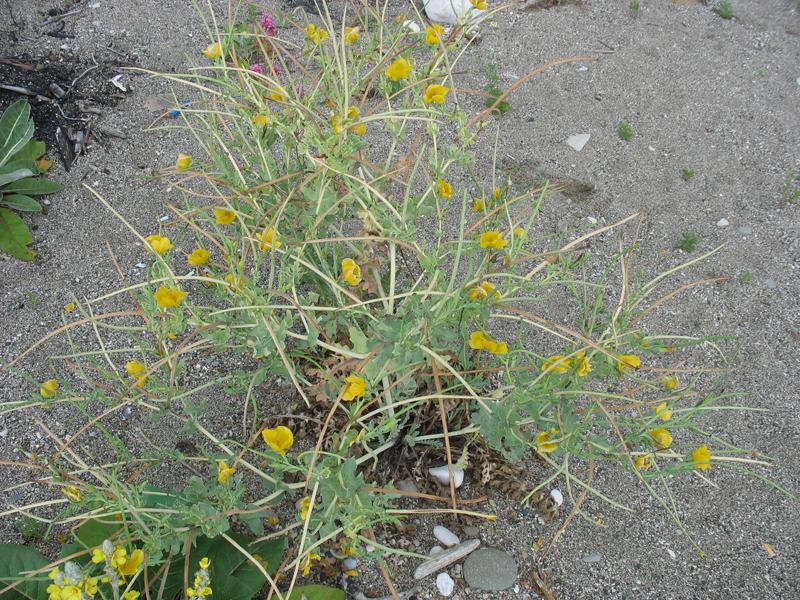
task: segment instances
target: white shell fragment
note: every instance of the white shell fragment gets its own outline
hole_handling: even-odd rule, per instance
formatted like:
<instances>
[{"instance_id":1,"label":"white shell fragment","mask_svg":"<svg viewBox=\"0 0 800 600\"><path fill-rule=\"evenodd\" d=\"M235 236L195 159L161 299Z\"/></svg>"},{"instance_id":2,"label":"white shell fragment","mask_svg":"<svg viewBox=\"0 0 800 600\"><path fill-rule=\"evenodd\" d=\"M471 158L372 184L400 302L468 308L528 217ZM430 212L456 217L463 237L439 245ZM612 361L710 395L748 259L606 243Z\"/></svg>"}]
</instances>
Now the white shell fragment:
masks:
<instances>
[{"instance_id":1,"label":"white shell fragment","mask_svg":"<svg viewBox=\"0 0 800 600\"><path fill-rule=\"evenodd\" d=\"M560 490L554 489L550 491L550 495L555 503L556 506L561 506L564 501L563 495Z\"/></svg>"},{"instance_id":2,"label":"white shell fragment","mask_svg":"<svg viewBox=\"0 0 800 600\"><path fill-rule=\"evenodd\" d=\"M577 134L571 136L566 139L566 143L576 151L580 152L589 140L592 134Z\"/></svg>"},{"instance_id":3,"label":"white shell fragment","mask_svg":"<svg viewBox=\"0 0 800 600\"><path fill-rule=\"evenodd\" d=\"M414 578L418 580L422 579L434 573L441 571L446 568L451 564L463 558L475 550L480 546L480 540L476 539L472 539L464 542L445 551L437 556L430 559L424 562L418 566L414 573Z\"/></svg>"},{"instance_id":4,"label":"white shell fragment","mask_svg":"<svg viewBox=\"0 0 800 600\"><path fill-rule=\"evenodd\" d=\"M407 20L403 22L402 26L407 29L413 32L414 33L420 33L421 29L419 25L414 21L410 20Z\"/></svg>"},{"instance_id":5,"label":"white shell fragment","mask_svg":"<svg viewBox=\"0 0 800 600\"><path fill-rule=\"evenodd\" d=\"M449 597L454 591L455 587L455 582L446 572L438 574L436 580L436 585L441 595L445 597Z\"/></svg>"},{"instance_id":6,"label":"white shell fragment","mask_svg":"<svg viewBox=\"0 0 800 600\"><path fill-rule=\"evenodd\" d=\"M460 543L459 537L454 533L445 527L440 525L436 525L433 530L434 537L446 547L451 547Z\"/></svg>"},{"instance_id":7,"label":"white shell fragment","mask_svg":"<svg viewBox=\"0 0 800 600\"><path fill-rule=\"evenodd\" d=\"M444 466L430 468L429 473L443 486L449 486L450 483L448 465L442 465ZM454 467L453 471L455 488L459 488L462 484L464 479L464 471Z\"/></svg>"},{"instance_id":8,"label":"white shell fragment","mask_svg":"<svg viewBox=\"0 0 800 600\"><path fill-rule=\"evenodd\" d=\"M460 21L477 17L483 12L474 8L469 0L424 0L424 6L426 14L431 21L453 25Z\"/></svg>"}]
</instances>

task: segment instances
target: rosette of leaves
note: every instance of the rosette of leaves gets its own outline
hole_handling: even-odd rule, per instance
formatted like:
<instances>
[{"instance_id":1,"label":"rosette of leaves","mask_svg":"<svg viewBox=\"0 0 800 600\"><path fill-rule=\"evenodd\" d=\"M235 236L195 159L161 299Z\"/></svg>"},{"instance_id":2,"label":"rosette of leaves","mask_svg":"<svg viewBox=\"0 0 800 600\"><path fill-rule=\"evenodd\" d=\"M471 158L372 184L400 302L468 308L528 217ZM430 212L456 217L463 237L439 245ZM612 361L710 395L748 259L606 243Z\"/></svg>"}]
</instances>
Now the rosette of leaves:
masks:
<instances>
[{"instance_id":1,"label":"rosette of leaves","mask_svg":"<svg viewBox=\"0 0 800 600\"><path fill-rule=\"evenodd\" d=\"M19 100L10 106L0 117L0 250L23 260L33 260L37 254L28 248L33 243L33 238L27 225L16 212L41 212L41 205L33 197L61 191L62 185L45 179L40 175L50 167L50 162L42 159L46 149L45 142L33 140L34 123L30 115L30 105L24 100Z\"/></svg>"}]
</instances>

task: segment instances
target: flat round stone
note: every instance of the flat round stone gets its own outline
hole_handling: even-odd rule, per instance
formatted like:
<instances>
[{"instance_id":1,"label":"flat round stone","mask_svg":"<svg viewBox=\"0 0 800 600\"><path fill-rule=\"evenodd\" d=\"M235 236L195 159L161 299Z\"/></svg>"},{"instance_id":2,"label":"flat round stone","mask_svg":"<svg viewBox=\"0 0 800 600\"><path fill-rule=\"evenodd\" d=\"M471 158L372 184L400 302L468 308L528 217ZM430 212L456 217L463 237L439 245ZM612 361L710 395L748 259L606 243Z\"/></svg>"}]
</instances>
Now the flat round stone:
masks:
<instances>
[{"instance_id":1,"label":"flat round stone","mask_svg":"<svg viewBox=\"0 0 800 600\"><path fill-rule=\"evenodd\" d=\"M479 548L468 557L463 566L463 574L468 586L474 588L483 590L496 591L507 589L513 586L517 577L517 566L513 557L506 552L493 548Z\"/></svg>"}]
</instances>

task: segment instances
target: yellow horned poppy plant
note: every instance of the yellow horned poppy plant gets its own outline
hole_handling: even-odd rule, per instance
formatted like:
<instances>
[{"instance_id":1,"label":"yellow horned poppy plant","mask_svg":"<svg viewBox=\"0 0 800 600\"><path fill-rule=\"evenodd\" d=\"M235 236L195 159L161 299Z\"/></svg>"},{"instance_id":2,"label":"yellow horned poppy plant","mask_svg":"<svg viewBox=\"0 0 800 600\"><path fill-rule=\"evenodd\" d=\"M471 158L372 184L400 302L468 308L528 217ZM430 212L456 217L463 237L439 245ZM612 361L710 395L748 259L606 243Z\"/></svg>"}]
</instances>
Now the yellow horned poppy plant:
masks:
<instances>
[{"instance_id":1,"label":"yellow horned poppy plant","mask_svg":"<svg viewBox=\"0 0 800 600\"><path fill-rule=\"evenodd\" d=\"M190 166L192 162L192 157L186 154L180 153L176 160L175 167L178 172L186 171Z\"/></svg>"},{"instance_id":2,"label":"yellow horned poppy plant","mask_svg":"<svg viewBox=\"0 0 800 600\"><path fill-rule=\"evenodd\" d=\"M56 395L59 389L59 383L54 379L49 379L40 384L39 391L40 395L44 398L50 398Z\"/></svg>"},{"instance_id":3,"label":"yellow horned poppy plant","mask_svg":"<svg viewBox=\"0 0 800 600\"><path fill-rule=\"evenodd\" d=\"M430 84L427 88L423 95L423 100L425 104L443 104L447 95L449 92L449 88L440 84Z\"/></svg>"},{"instance_id":4,"label":"yellow horned poppy plant","mask_svg":"<svg viewBox=\"0 0 800 600\"><path fill-rule=\"evenodd\" d=\"M220 57L222 53L222 49L220 43L217 42L210 44L202 51L203 55L210 59L214 59Z\"/></svg>"},{"instance_id":5,"label":"yellow horned poppy plant","mask_svg":"<svg viewBox=\"0 0 800 600\"><path fill-rule=\"evenodd\" d=\"M653 440L657 448L662 449L666 449L670 447L672 443L673 439L671 435L668 430L662 428L650 430L649 434Z\"/></svg>"},{"instance_id":6,"label":"yellow horned poppy plant","mask_svg":"<svg viewBox=\"0 0 800 600\"><path fill-rule=\"evenodd\" d=\"M477 350L483 350L495 355L505 355L508 351L508 347L506 342L499 342L492 339L484 333L480 331L476 331L471 333L469 341L470 348Z\"/></svg>"},{"instance_id":7,"label":"yellow horned poppy plant","mask_svg":"<svg viewBox=\"0 0 800 600\"><path fill-rule=\"evenodd\" d=\"M386 76L393 81L399 81L405 79L412 72L412 68L409 62L402 57L397 59L389 65L385 71Z\"/></svg>"},{"instance_id":8,"label":"yellow horned poppy plant","mask_svg":"<svg viewBox=\"0 0 800 600\"><path fill-rule=\"evenodd\" d=\"M271 449L280 454L285 456L286 452L293 446L294 440L292 431L287 427L281 425L274 428L262 430L261 434L264 441Z\"/></svg>"},{"instance_id":9,"label":"yellow horned poppy plant","mask_svg":"<svg viewBox=\"0 0 800 600\"><path fill-rule=\"evenodd\" d=\"M157 305L161 308L174 308L179 306L187 293L179 289L160 286L154 295Z\"/></svg>"},{"instance_id":10,"label":"yellow horned poppy plant","mask_svg":"<svg viewBox=\"0 0 800 600\"><path fill-rule=\"evenodd\" d=\"M495 300L500 300L501 294L497 291L492 283L485 281L478 286L469 289L468 294L468 298L472 301L484 299L490 297Z\"/></svg>"},{"instance_id":11,"label":"yellow horned poppy plant","mask_svg":"<svg viewBox=\"0 0 800 600\"><path fill-rule=\"evenodd\" d=\"M232 211L227 209L221 208L215 208L214 210L215 222L220 225L226 225L231 223L236 219L236 214Z\"/></svg>"},{"instance_id":12,"label":"yellow horned poppy plant","mask_svg":"<svg viewBox=\"0 0 800 600\"><path fill-rule=\"evenodd\" d=\"M426 45L433 46L438 45L440 39L443 33L443 27L437 24L432 24L426 28L426 36L425 41Z\"/></svg>"},{"instance_id":13,"label":"yellow horned poppy plant","mask_svg":"<svg viewBox=\"0 0 800 600\"><path fill-rule=\"evenodd\" d=\"M306 37L312 42L316 45L323 41L328 37L328 33L325 29L316 27L314 24L309 24L306 28Z\"/></svg>"},{"instance_id":14,"label":"yellow horned poppy plant","mask_svg":"<svg viewBox=\"0 0 800 600\"><path fill-rule=\"evenodd\" d=\"M268 117L263 114L256 114L252 116L251 120L254 125L258 127L265 127L268 123Z\"/></svg>"},{"instance_id":15,"label":"yellow horned poppy plant","mask_svg":"<svg viewBox=\"0 0 800 600\"><path fill-rule=\"evenodd\" d=\"M235 467L230 467L225 460L220 460L217 464L217 481L222 484L228 481L235 472L236 471Z\"/></svg>"},{"instance_id":16,"label":"yellow horned poppy plant","mask_svg":"<svg viewBox=\"0 0 800 600\"><path fill-rule=\"evenodd\" d=\"M361 270L359 265L351 258L344 258L341 263L342 277L350 286L357 286L361 281Z\"/></svg>"},{"instance_id":17,"label":"yellow horned poppy plant","mask_svg":"<svg viewBox=\"0 0 800 600\"><path fill-rule=\"evenodd\" d=\"M563 355L554 355L549 357L543 362L542 369L544 371L554 372L560 374L568 372L572 364L572 359L567 358Z\"/></svg>"},{"instance_id":18,"label":"yellow horned poppy plant","mask_svg":"<svg viewBox=\"0 0 800 600\"><path fill-rule=\"evenodd\" d=\"M351 401L359 397L364 397L366 390L366 382L362 377L355 375L351 375L345 378L345 380L347 385L342 395L342 401Z\"/></svg>"},{"instance_id":19,"label":"yellow horned poppy plant","mask_svg":"<svg viewBox=\"0 0 800 600\"><path fill-rule=\"evenodd\" d=\"M202 248L195 248L187 257L187 263L191 266L200 266L204 264L208 261L210 256L208 251Z\"/></svg>"},{"instance_id":20,"label":"yellow horned poppy plant","mask_svg":"<svg viewBox=\"0 0 800 600\"><path fill-rule=\"evenodd\" d=\"M503 249L509 242L503 238L502 234L498 231L491 230L482 233L479 241L481 248L488 248Z\"/></svg>"},{"instance_id":21,"label":"yellow horned poppy plant","mask_svg":"<svg viewBox=\"0 0 800 600\"><path fill-rule=\"evenodd\" d=\"M711 454L706 444L700 446L692 452L691 457L693 462L695 462L695 468L702 470L708 470L712 468L711 459Z\"/></svg>"},{"instance_id":22,"label":"yellow horned poppy plant","mask_svg":"<svg viewBox=\"0 0 800 600\"><path fill-rule=\"evenodd\" d=\"M558 442L552 440L550 433L546 431L542 431L537 434L536 439L537 448L539 452L546 453L551 453L555 451L558 447Z\"/></svg>"},{"instance_id":23,"label":"yellow horned poppy plant","mask_svg":"<svg viewBox=\"0 0 800 600\"><path fill-rule=\"evenodd\" d=\"M169 239L160 235L150 235L145 239L152 250L160 255L162 255L169 251L173 246Z\"/></svg>"},{"instance_id":24,"label":"yellow horned poppy plant","mask_svg":"<svg viewBox=\"0 0 800 600\"><path fill-rule=\"evenodd\" d=\"M358 41L360 37L360 31L359 27L346 27L344 33L344 37L343 37L345 45L351 45Z\"/></svg>"},{"instance_id":25,"label":"yellow horned poppy plant","mask_svg":"<svg viewBox=\"0 0 800 600\"><path fill-rule=\"evenodd\" d=\"M444 179L440 179L437 183L437 192L439 196L446 199L451 199L453 192L452 185Z\"/></svg>"},{"instance_id":26,"label":"yellow horned poppy plant","mask_svg":"<svg viewBox=\"0 0 800 600\"><path fill-rule=\"evenodd\" d=\"M619 371L621 373L628 369L638 369L641 363L641 359L637 356L632 354L628 355L624 354L619 354L621 355L617 355L618 362L617 363L617 368Z\"/></svg>"},{"instance_id":27,"label":"yellow horned poppy plant","mask_svg":"<svg viewBox=\"0 0 800 600\"><path fill-rule=\"evenodd\" d=\"M260 235L260 250L263 251L269 250L274 248L277 249L281 247L282 243L277 232L271 227L267 228Z\"/></svg>"}]
</instances>

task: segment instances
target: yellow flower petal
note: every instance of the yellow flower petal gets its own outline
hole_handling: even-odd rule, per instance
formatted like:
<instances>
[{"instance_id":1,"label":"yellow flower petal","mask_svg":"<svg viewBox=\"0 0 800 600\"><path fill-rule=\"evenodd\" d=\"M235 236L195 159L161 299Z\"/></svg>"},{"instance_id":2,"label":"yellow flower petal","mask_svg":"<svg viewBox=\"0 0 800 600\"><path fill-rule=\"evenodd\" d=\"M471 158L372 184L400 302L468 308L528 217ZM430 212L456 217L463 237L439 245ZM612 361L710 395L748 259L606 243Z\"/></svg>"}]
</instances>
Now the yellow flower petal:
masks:
<instances>
[{"instance_id":1,"label":"yellow flower petal","mask_svg":"<svg viewBox=\"0 0 800 600\"><path fill-rule=\"evenodd\" d=\"M568 372L572 364L572 359L567 358L563 355L554 355L549 357L543 362L542 369L544 371L548 371L560 374Z\"/></svg>"},{"instance_id":2,"label":"yellow flower petal","mask_svg":"<svg viewBox=\"0 0 800 600\"><path fill-rule=\"evenodd\" d=\"M667 421L670 420L673 412L672 409L668 408L666 402L662 402L657 406L653 408L654 411L659 419L663 421Z\"/></svg>"},{"instance_id":3,"label":"yellow flower petal","mask_svg":"<svg viewBox=\"0 0 800 600\"><path fill-rule=\"evenodd\" d=\"M544 453L551 453L555 451L558 447L558 442L552 440L550 434L546 431L542 431L537 434L536 439L537 448L539 452Z\"/></svg>"},{"instance_id":4,"label":"yellow flower petal","mask_svg":"<svg viewBox=\"0 0 800 600\"><path fill-rule=\"evenodd\" d=\"M211 563L210 559L207 557L203 557L199 562L199 564L200 568L204 569L208 569Z\"/></svg>"},{"instance_id":5,"label":"yellow flower petal","mask_svg":"<svg viewBox=\"0 0 800 600\"><path fill-rule=\"evenodd\" d=\"M252 116L251 120L254 125L258 127L265 127L268 123L268 117L263 114L256 114Z\"/></svg>"},{"instance_id":6,"label":"yellow flower petal","mask_svg":"<svg viewBox=\"0 0 800 600\"><path fill-rule=\"evenodd\" d=\"M267 445L276 452L283 455L293 446L294 440L293 434L291 430L284 426L278 426L274 428L262 430L262 438Z\"/></svg>"},{"instance_id":7,"label":"yellow flower petal","mask_svg":"<svg viewBox=\"0 0 800 600\"><path fill-rule=\"evenodd\" d=\"M363 397L366 391L366 382L362 377L355 375L350 375L344 379L347 384L342 396L342 401L351 401L356 398Z\"/></svg>"},{"instance_id":8,"label":"yellow flower petal","mask_svg":"<svg viewBox=\"0 0 800 600\"><path fill-rule=\"evenodd\" d=\"M587 357L585 352L580 352L575 355L574 360L574 366L576 375L580 377L585 377L591 372L592 368L588 357Z\"/></svg>"},{"instance_id":9,"label":"yellow flower petal","mask_svg":"<svg viewBox=\"0 0 800 600\"><path fill-rule=\"evenodd\" d=\"M437 24L432 24L426 28L426 36L425 41L426 45L433 46L438 45L440 39L444 32L443 27Z\"/></svg>"},{"instance_id":10,"label":"yellow flower petal","mask_svg":"<svg viewBox=\"0 0 800 600\"><path fill-rule=\"evenodd\" d=\"M650 455L640 455L635 457L634 462L634 466L637 471L646 470L652 467L653 463Z\"/></svg>"},{"instance_id":11,"label":"yellow flower petal","mask_svg":"<svg viewBox=\"0 0 800 600\"><path fill-rule=\"evenodd\" d=\"M695 468L702 470L708 470L712 468L711 459L711 454L706 444L700 446L692 452L691 457L693 462L695 462Z\"/></svg>"},{"instance_id":12,"label":"yellow flower petal","mask_svg":"<svg viewBox=\"0 0 800 600\"><path fill-rule=\"evenodd\" d=\"M178 289L161 286L154 294L157 305L161 308L174 308L179 306L187 293Z\"/></svg>"},{"instance_id":13,"label":"yellow flower petal","mask_svg":"<svg viewBox=\"0 0 800 600\"><path fill-rule=\"evenodd\" d=\"M40 384L39 393L44 398L50 398L56 395L59 389L59 383L54 379L49 379Z\"/></svg>"},{"instance_id":14,"label":"yellow flower petal","mask_svg":"<svg viewBox=\"0 0 800 600\"><path fill-rule=\"evenodd\" d=\"M508 351L508 347L506 342L499 342L494 340L481 331L476 331L471 333L469 341L470 348L477 350L483 350L495 355L505 355Z\"/></svg>"},{"instance_id":15,"label":"yellow flower petal","mask_svg":"<svg viewBox=\"0 0 800 600\"><path fill-rule=\"evenodd\" d=\"M235 467L230 467L226 461L220 460L217 465L217 479L220 484L227 482L230 478L236 471ZM201 568L202 566L202 560L201 562Z\"/></svg>"},{"instance_id":16,"label":"yellow flower petal","mask_svg":"<svg viewBox=\"0 0 800 600\"><path fill-rule=\"evenodd\" d=\"M679 385L679 379L675 376L666 376L661 379L662 386L667 390L672 390L676 389Z\"/></svg>"},{"instance_id":17,"label":"yellow flower petal","mask_svg":"<svg viewBox=\"0 0 800 600\"><path fill-rule=\"evenodd\" d=\"M344 41L345 45L351 45L358 41L360 37L360 32L359 27L346 27L344 33Z\"/></svg>"},{"instance_id":18,"label":"yellow flower petal","mask_svg":"<svg viewBox=\"0 0 800 600\"><path fill-rule=\"evenodd\" d=\"M479 240L481 248L489 248L502 249L508 244L508 240L505 240L500 232L492 230L484 232L481 235Z\"/></svg>"},{"instance_id":19,"label":"yellow flower petal","mask_svg":"<svg viewBox=\"0 0 800 600\"><path fill-rule=\"evenodd\" d=\"M430 84L423 95L423 100L425 104L443 104L447 95L449 92L449 88L440 84Z\"/></svg>"},{"instance_id":20,"label":"yellow flower petal","mask_svg":"<svg viewBox=\"0 0 800 600\"><path fill-rule=\"evenodd\" d=\"M437 192L439 196L446 199L451 199L453 192L452 185L445 180L441 179L437 183Z\"/></svg>"},{"instance_id":21,"label":"yellow flower petal","mask_svg":"<svg viewBox=\"0 0 800 600\"><path fill-rule=\"evenodd\" d=\"M192 157L186 154L180 153L176 161L175 165L176 171L181 172L187 170L190 166L192 162Z\"/></svg>"},{"instance_id":22,"label":"yellow flower petal","mask_svg":"<svg viewBox=\"0 0 800 600\"><path fill-rule=\"evenodd\" d=\"M405 58L400 57L390 64L385 71L386 76L393 81L399 81L405 79L412 72L412 68L409 62Z\"/></svg>"},{"instance_id":23,"label":"yellow flower petal","mask_svg":"<svg viewBox=\"0 0 800 600\"><path fill-rule=\"evenodd\" d=\"M209 252L203 248L195 248L187 257L187 263L191 266L197 267L202 265L206 263L209 259Z\"/></svg>"},{"instance_id":24,"label":"yellow flower petal","mask_svg":"<svg viewBox=\"0 0 800 600\"><path fill-rule=\"evenodd\" d=\"M624 354L619 354L621 355L617 355L618 362L617 363L617 368L621 374L628 369L638 369L641 363L641 359L637 356L632 354L628 355Z\"/></svg>"},{"instance_id":25,"label":"yellow flower petal","mask_svg":"<svg viewBox=\"0 0 800 600\"><path fill-rule=\"evenodd\" d=\"M282 243L277 232L271 227L264 230L260 235L260 250L264 251L272 249L277 249L281 247Z\"/></svg>"},{"instance_id":26,"label":"yellow flower petal","mask_svg":"<svg viewBox=\"0 0 800 600\"><path fill-rule=\"evenodd\" d=\"M654 441L655 445L658 449L666 449L670 447L672 443L673 439L671 435L668 430L662 428L650 430L649 434Z\"/></svg>"},{"instance_id":27,"label":"yellow flower petal","mask_svg":"<svg viewBox=\"0 0 800 600\"><path fill-rule=\"evenodd\" d=\"M222 49L220 43L216 42L210 44L202 51L203 55L210 59L214 59L220 57L222 54Z\"/></svg>"},{"instance_id":28,"label":"yellow flower petal","mask_svg":"<svg viewBox=\"0 0 800 600\"><path fill-rule=\"evenodd\" d=\"M359 265L351 258L344 258L341 263L342 277L350 286L357 286L361 281L361 270Z\"/></svg>"},{"instance_id":29,"label":"yellow flower petal","mask_svg":"<svg viewBox=\"0 0 800 600\"><path fill-rule=\"evenodd\" d=\"M162 255L169 251L173 246L169 239L160 235L151 235L145 238L151 250L161 255Z\"/></svg>"},{"instance_id":30,"label":"yellow flower petal","mask_svg":"<svg viewBox=\"0 0 800 600\"><path fill-rule=\"evenodd\" d=\"M235 220L236 216L234 212L227 209L221 208L216 208L213 210L215 218L215 222L220 225L226 225L231 223Z\"/></svg>"}]
</instances>

